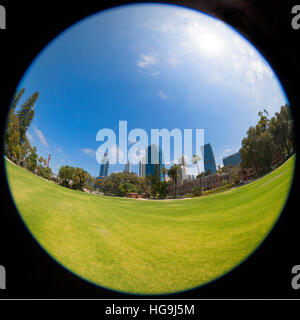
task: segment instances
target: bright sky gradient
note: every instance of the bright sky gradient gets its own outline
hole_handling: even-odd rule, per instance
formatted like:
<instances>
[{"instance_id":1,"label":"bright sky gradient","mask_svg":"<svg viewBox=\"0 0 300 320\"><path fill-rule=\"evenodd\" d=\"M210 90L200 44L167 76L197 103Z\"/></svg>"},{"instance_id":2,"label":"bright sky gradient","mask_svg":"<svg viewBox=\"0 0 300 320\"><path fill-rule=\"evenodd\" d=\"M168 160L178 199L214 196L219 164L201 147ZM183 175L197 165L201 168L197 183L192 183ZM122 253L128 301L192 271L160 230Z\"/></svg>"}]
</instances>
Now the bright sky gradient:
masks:
<instances>
[{"instance_id":1,"label":"bright sky gradient","mask_svg":"<svg viewBox=\"0 0 300 320\"><path fill-rule=\"evenodd\" d=\"M28 132L31 144L37 146L38 154L47 158L51 152L50 166L56 174L61 164L82 167L94 176L99 175L99 165L96 160L95 152L101 143L96 141L97 130L110 127L118 134L118 120L128 120L128 131L135 128L142 128L148 131L153 128L205 129L205 142L212 145L217 164L222 164L222 157L238 151L249 127L256 124L258 110L267 109L271 117L287 100L278 80L268 64L252 45L230 27L223 23L202 13L176 6L155 4L141 4L124 6L95 14L74 25L61 34L44 49L33 62L20 83L19 88L26 87L24 98L36 91L41 93L36 107L34 120ZM110 167L110 172L123 170L125 165L115 165ZM191 167L191 174L197 174L196 167ZM138 166L133 166L133 171L138 172Z\"/></svg>"}]
</instances>

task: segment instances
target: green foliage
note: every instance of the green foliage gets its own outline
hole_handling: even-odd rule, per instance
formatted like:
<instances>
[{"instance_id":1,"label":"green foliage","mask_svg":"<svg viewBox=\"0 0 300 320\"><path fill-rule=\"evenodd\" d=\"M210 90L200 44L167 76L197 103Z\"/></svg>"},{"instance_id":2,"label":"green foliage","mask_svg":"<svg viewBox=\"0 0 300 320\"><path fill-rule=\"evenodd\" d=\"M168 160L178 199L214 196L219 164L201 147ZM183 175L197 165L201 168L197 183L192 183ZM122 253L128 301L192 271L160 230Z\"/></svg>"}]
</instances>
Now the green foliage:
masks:
<instances>
[{"instance_id":1,"label":"green foliage","mask_svg":"<svg viewBox=\"0 0 300 320\"><path fill-rule=\"evenodd\" d=\"M5 145L4 150L5 155L9 158L14 162L18 163L21 159L21 149L19 145L20 138L19 121L18 117L15 113L15 110L21 98L24 93L25 89L24 88L17 92L16 92L13 98L9 109L6 126L4 136L4 141Z\"/></svg>"},{"instance_id":2,"label":"green foliage","mask_svg":"<svg viewBox=\"0 0 300 320\"><path fill-rule=\"evenodd\" d=\"M118 195L120 196L124 196L129 193L133 192L137 192L137 188L134 184L127 182L123 183L121 183L118 187Z\"/></svg>"},{"instance_id":3,"label":"green foliage","mask_svg":"<svg viewBox=\"0 0 300 320\"><path fill-rule=\"evenodd\" d=\"M234 167L231 170L230 177L231 175L231 182L236 185L239 184L242 179L242 171L240 167L238 166ZM225 180L221 181L224 182L225 182ZM226 184L227 183L223 184L226 185Z\"/></svg>"},{"instance_id":4,"label":"green foliage","mask_svg":"<svg viewBox=\"0 0 300 320\"><path fill-rule=\"evenodd\" d=\"M36 152L36 147L34 147L30 149L30 152L26 159L26 165L28 170L32 172L36 172L35 171L37 167L37 160L38 156Z\"/></svg>"},{"instance_id":5,"label":"green foliage","mask_svg":"<svg viewBox=\"0 0 300 320\"><path fill-rule=\"evenodd\" d=\"M215 189L209 190L204 191L203 194L204 195L206 196L207 195L218 193L225 191L231 188L235 185L234 183L231 183L227 184Z\"/></svg>"},{"instance_id":6,"label":"green foliage","mask_svg":"<svg viewBox=\"0 0 300 320\"><path fill-rule=\"evenodd\" d=\"M40 93L36 92L30 96L21 106L20 109L17 113L17 114L19 121L20 140L20 144L21 144L25 141L26 137L26 132L30 125L33 119L34 115L34 108L38 98L39 94Z\"/></svg>"},{"instance_id":7,"label":"green foliage","mask_svg":"<svg viewBox=\"0 0 300 320\"><path fill-rule=\"evenodd\" d=\"M75 168L67 165L65 166L61 166L59 170L58 177L60 181L63 186L78 190L82 190L85 188L91 189L90 186L94 184L94 181L90 174L83 169L81 168Z\"/></svg>"},{"instance_id":8,"label":"green foliage","mask_svg":"<svg viewBox=\"0 0 300 320\"><path fill-rule=\"evenodd\" d=\"M144 193L151 192L150 183L148 179L139 177L134 173L122 172L112 173L110 176L103 179L96 179L95 184L95 188L107 195L123 196L130 192L137 192L141 194Z\"/></svg>"},{"instance_id":9,"label":"green foliage","mask_svg":"<svg viewBox=\"0 0 300 320\"><path fill-rule=\"evenodd\" d=\"M159 198L163 197L162 191L164 194L164 189L162 189L162 183L160 179L160 174L159 167L158 163L155 167L155 174L154 176L148 175L147 178L147 183L149 184L150 188L150 193L154 199L159 197Z\"/></svg>"},{"instance_id":10,"label":"green foliage","mask_svg":"<svg viewBox=\"0 0 300 320\"><path fill-rule=\"evenodd\" d=\"M47 161L44 157L40 156L38 160L38 161L41 165L46 166L47 165Z\"/></svg>"},{"instance_id":11,"label":"green foliage","mask_svg":"<svg viewBox=\"0 0 300 320\"><path fill-rule=\"evenodd\" d=\"M221 183L221 186L225 186L227 183L227 182L224 178Z\"/></svg>"},{"instance_id":12,"label":"green foliage","mask_svg":"<svg viewBox=\"0 0 300 320\"><path fill-rule=\"evenodd\" d=\"M279 157L283 159L287 156L291 155L294 151L293 136L293 123L288 105L286 105L281 107L281 111L279 113L275 113L275 117L268 119L268 114L266 110L258 113L260 119L255 127L250 127L247 132L247 136L242 141L242 147L240 150L242 160L241 165L242 168L254 168L259 175L263 174L271 170L272 162L274 159Z\"/></svg>"},{"instance_id":13,"label":"green foliage","mask_svg":"<svg viewBox=\"0 0 300 320\"><path fill-rule=\"evenodd\" d=\"M171 167L168 171L168 174L174 184L175 190L174 198L177 198L178 196L178 184L179 170L180 166L176 164L172 166Z\"/></svg>"},{"instance_id":14,"label":"green foliage","mask_svg":"<svg viewBox=\"0 0 300 320\"><path fill-rule=\"evenodd\" d=\"M201 196L202 194L202 188L200 187L195 187L195 189L194 187L192 191L193 193L193 197Z\"/></svg>"},{"instance_id":15,"label":"green foliage","mask_svg":"<svg viewBox=\"0 0 300 320\"><path fill-rule=\"evenodd\" d=\"M67 165L65 166L61 166L59 170L58 176L60 180L62 185L66 187L69 187L69 181L70 183L73 179L74 177L74 168Z\"/></svg>"},{"instance_id":16,"label":"green foliage","mask_svg":"<svg viewBox=\"0 0 300 320\"><path fill-rule=\"evenodd\" d=\"M92 179L91 178L90 174L81 168L74 168L74 172L72 188L75 189L80 190L84 190L82 189L86 188L88 181Z\"/></svg>"},{"instance_id":17,"label":"green foliage","mask_svg":"<svg viewBox=\"0 0 300 320\"><path fill-rule=\"evenodd\" d=\"M166 181L166 176L168 172L168 170L164 165L161 169L161 173L162 173L164 177L164 181Z\"/></svg>"},{"instance_id":18,"label":"green foliage","mask_svg":"<svg viewBox=\"0 0 300 320\"><path fill-rule=\"evenodd\" d=\"M8 118L4 139L5 145L4 151L7 156L14 162L18 163L20 161L21 157L21 147L19 144L20 137L19 128L19 121L17 116L13 113L11 113Z\"/></svg>"},{"instance_id":19,"label":"green foliage","mask_svg":"<svg viewBox=\"0 0 300 320\"><path fill-rule=\"evenodd\" d=\"M4 139L5 144L4 147L4 152L6 156L14 162L28 169L29 171L34 172L46 179L50 179L52 174L51 169L46 167L48 161L42 157L38 158L36 147L32 148L28 139L26 133L34 117L34 108L40 93L36 92L27 99L21 106L19 110L15 112L18 105L25 91L24 88L15 93L10 106L5 130Z\"/></svg>"},{"instance_id":20,"label":"green foliage","mask_svg":"<svg viewBox=\"0 0 300 320\"><path fill-rule=\"evenodd\" d=\"M15 93L10 106L6 125L4 138L5 144L4 151L7 157L11 159L14 162L28 168L30 171L34 171L37 167L35 155L36 155L36 149L34 150L31 146L26 136L26 132L32 121L34 114L34 106L38 98L38 92L35 93L26 100L21 106L17 113L15 111L25 91L24 88L19 91Z\"/></svg>"},{"instance_id":21,"label":"green foliage","mask_svg":"<svg viewBox=\"0 0 300 320\"><path fill-rule=\"evenodd\" d=\"M197 179L207 176L211 174L211 172L209 169L208 171L202 172L196 176Z\"/></svg>"},{"instance_id":22,"label":"green foliage","mask_svg":"<svg viewBox=\"0 0 300 320\"><path fill-rule=\"evenodd\" d=\"M48 167L42 166L44 165L39 164L37 167L37 174L42 177L46 179L50 180L52 175L51 169Z\"/></svg>"}]
</instances>

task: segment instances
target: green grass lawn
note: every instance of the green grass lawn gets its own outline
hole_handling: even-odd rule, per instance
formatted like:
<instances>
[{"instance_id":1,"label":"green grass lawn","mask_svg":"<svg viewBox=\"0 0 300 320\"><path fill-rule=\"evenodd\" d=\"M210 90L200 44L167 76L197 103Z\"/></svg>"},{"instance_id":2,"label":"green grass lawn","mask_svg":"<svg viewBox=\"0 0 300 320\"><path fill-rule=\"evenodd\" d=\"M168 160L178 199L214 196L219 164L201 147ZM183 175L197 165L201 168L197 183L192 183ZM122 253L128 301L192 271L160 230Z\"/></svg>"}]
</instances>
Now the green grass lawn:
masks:
<instances>
[{"instance_id":1,"label":"green grass lawn","mask_svg":"<svg viewBox=\"0 0 300 320\"><path fill-rule=\"evenodd\" d=\"M270 231L280 214L288 194L293 174L294 157L282 166L261 179L245 186L232 190L202 198L186 200L158 201L145 201L92 195L68 189L42 179L21 168L6 161L7 175L12 194L21 216L35 238L50 255L72 272L96 284L119 291L142 294L154 294L175 292L196 287L215 279L234 268L254 251Z\"/></svg>"}]
</instances>

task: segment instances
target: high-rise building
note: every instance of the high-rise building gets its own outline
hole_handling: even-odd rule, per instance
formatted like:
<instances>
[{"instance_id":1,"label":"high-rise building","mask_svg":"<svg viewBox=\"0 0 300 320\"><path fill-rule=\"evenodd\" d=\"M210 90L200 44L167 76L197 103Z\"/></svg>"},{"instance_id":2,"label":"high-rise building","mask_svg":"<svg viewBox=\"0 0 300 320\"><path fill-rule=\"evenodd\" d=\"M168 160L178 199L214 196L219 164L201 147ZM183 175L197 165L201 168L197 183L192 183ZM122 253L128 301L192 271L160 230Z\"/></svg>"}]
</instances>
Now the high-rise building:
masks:
<instances>
[{"instance_id":1,"label":"high-rise building","mask_svg":"<svg viewBox=\"0 0 300 320\"><path fill-rule=\"evenodd\" d=\"M100 171L99 176L102 177L106 177L108 176L109 166L109 159L106 153L105 153L101 161L100 167Z\"/></svg>"},{"instance_id":2,"label":"high-rise building","mask_svg":"<svg viewBox=\"0 0 300 320\"><path fill-rule=\"evenodd\" d=\"M182 155L178 160L179 165L180 169L179 170L179 180L180 182L186 180L187 180L187 176L189 175L188 164L187 157L184 155Z\"/></svg>"},{"instance_id":3,"label":"high-rise building","mask_svg":"<svg viewBox=\"0 0 300 320\"><path fill-rule=\"evenodd\" d=\"M128 161L125 165L125 169L124 172L131 173L131 163L129 161L128 159Z\"/></svg>"},{"instance_id":4,"label":"high-rise building","mask_svg":"<svg viewBox=\"0 0 300 320\"><path fill-rule=\"evenodd\" d=\"M153 145L148 146L146 150L146 159L145 172L146 176L149 175L154 176L157 174L159 175L161 180L163 180L164 176L161 169L164 167L162 150L156 145L152 144Z\"/></svg>"},{"instance_id":5,"label":"high-rise building","mask_svg":"<svg viewBox=\"0 0 300 320\"><path fill-rule=\"evenodd\" d=\"M237 166L238 166L241 161L240 153L238 152L237 152L233 154L223 158L223 165L226 166L230 165Z\"/></svg>"},{"instance_id":6,"label":"high-rise building","mask_svg":"<svg viewBox=\"0 0 300 320\"><path fill-rule=\"evenodd\" d=\"M214 156L212 148L210 144L208 143L201 147L201 150L202 156L204 160L204 169L206 173L209 169L211 173L215 173L216 171L216 165Z\"/></svg>"},{"instance_id":7,"label":"high-rise building","mask_svg":"<svg viewBox=\"0 0 300 320\"><path fill-rule=\"evenodd\" d=\"M139 177L145 177L146 175L146 170L145 161L146 163L145 159L146 161L145 157L142 157L142 158L139 164Z\"/></svg>"}]
</instances>

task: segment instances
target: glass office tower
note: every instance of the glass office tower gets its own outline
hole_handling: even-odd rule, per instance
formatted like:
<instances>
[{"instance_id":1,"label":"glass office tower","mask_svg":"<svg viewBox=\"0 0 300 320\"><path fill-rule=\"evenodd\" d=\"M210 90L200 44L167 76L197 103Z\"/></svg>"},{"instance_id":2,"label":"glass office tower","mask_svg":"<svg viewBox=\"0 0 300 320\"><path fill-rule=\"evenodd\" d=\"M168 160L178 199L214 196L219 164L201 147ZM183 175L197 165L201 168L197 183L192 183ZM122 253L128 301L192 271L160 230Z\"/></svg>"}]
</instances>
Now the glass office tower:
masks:
<instances>
[{"instance_id":1,"label":"glass office tower","mask_svg":"<svg viewBox=\"0 0 300 320\"><path fill-rule=\"evenodd\" d=\"M109 166L109 159L106 153L105 152L104 156L101 161L100 170L99 176L102 177L106 177L108 176Z\"/></svg>"},{"instance_id":2,"label":"glass office tower","mask_svg":"<svg viewBox=\"0 0 300 320\"><path fill-rule=\"evenodd\" d=\"M151 144L146 150L146 160L145 171L146 176L149 175L154 176L158 173L162 181L164 177L162 171L161 173L161 169L164 167L163 160L163 155L161 150L157 145Z\"/></svg>"},{"instance_id":3,"label":"glass office tower","mask_svg":"<svg viewBox=\"0 0 300 320\"><path fill-rule=\"evenodd\" d=\"M214 156L212 148L210 144L208 143L201 147L201 150L202 156L204 160L204 169L206 173L209 169L211 172L212 173L216 173L216 165Z\"/></svg>"},{"instance_id":4,"label":"glass office tower","mask_svg":"<svg viewBox=\"0 0 300 320\"><path fill-rule=\"evenodd\" d=\"M238 166L241 161L240 153L238 152L223 158L223 165L226 166L230 165L237 166Z\"/></svg>"}]
</instances>

